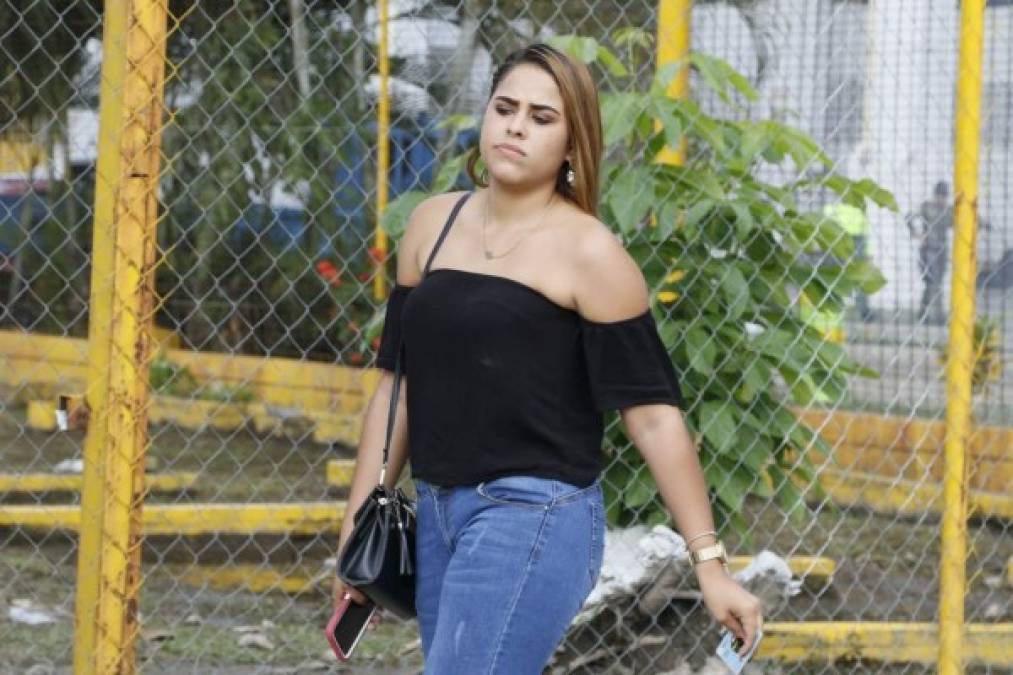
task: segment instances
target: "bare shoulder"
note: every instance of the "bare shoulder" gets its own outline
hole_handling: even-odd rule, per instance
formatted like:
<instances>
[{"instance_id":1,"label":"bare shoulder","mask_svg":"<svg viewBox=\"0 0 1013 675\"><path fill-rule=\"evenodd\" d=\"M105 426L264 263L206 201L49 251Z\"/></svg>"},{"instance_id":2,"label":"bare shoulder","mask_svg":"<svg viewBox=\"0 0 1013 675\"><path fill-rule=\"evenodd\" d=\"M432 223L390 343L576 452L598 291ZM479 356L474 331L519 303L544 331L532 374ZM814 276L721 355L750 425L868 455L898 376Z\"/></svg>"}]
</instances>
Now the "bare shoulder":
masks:
<instances>
[{"instance_id":1,"label":"bare shoulder","mask_svg":"<svg viewBox=\"0 0 1013 675\"><path fill-rule=\"evenodd\" d=\"M641 269L616 235L609 227L593 216L583 214L575 223L573 258L575 300L579 314L590 321L601 322L614 322L638 316L648 309L649 294L646 282Z\"/></svg>"},{"instance_id":2,"label":"bare shoulder","mask_svg":"<svg viewBox=\"0 0 1013 675\"><path fill-rule=\"evenodd\" d=\"M415 206L408 218L400 244L397 265L397 283L414 287L421 279L423 266L429 252L434 245L440 229L457 201L466 191L456 191L429 196Z\"/></svg>"}]
</instances>

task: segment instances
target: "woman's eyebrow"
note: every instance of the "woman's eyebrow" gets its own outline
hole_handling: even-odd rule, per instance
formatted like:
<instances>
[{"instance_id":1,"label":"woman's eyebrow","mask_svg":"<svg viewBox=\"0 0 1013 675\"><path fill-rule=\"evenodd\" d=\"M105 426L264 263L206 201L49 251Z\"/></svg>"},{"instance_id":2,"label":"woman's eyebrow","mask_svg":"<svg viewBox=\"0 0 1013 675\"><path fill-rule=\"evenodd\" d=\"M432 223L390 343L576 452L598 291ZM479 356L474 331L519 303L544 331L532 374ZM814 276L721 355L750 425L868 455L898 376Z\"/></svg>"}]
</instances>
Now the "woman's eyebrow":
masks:
<instances>
[{"instance_id":1,"label":"woman's eyebrow","mask_svg":"<svg viewBox=\"0 0 1013 675\"><path fill-rule=\"evenodd\" d=\"M532 103L531 108L538 110L547 110L559 114L558 110L557 110L551 106L543 104L536 104ZM519 102L515 99L504 95L497 95L494 100L501 100L516 106Z\"/></svg>"}]
</instances>

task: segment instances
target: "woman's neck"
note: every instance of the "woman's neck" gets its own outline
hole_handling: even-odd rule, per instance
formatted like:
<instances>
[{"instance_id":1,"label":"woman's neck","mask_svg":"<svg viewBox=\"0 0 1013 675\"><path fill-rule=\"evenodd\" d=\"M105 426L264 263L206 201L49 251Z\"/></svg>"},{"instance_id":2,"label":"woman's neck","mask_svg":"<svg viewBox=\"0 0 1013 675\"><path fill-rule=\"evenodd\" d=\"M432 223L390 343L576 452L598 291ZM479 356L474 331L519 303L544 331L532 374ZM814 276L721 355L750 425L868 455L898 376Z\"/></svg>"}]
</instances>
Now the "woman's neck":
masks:
<instances>
[{"instance_id":1,"label":"woman's neck","mask_svg":"<svg viewBox=\"0 0 1013 675\"><path fill-rule=\"evenodd\" d=\"M522 229L533 226L546 212L550 202L558 202L558 195L554 194L555 190L553 184L537 188L511 189L492 181L489 186L482 191L485 203L481 205L483 212L487 207L488 227L490 231L509 229Z\"/></svg>"}]
</instances>

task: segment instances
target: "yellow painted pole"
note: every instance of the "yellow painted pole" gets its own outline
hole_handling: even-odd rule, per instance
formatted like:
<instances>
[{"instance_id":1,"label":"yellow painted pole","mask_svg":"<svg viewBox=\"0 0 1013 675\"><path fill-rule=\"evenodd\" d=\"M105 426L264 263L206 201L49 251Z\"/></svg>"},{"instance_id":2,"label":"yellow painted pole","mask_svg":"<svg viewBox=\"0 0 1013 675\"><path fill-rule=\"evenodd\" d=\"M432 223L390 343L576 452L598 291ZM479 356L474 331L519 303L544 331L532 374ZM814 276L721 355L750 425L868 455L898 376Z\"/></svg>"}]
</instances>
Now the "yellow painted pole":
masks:
<instances>
[{"instance_id":1,"label":"yellow painted pole","mask_svg":"<svg viewBox=\"0 0 1013 675\"><path fill-rule=\"evenodd\" d=\"M692 0L659 0L657 27L656 58L659 69L669 63L678 62L684 63L669 86L667 93L673 98L680 99L687 98L689 91L689 66L687 61L690 49ZM687 151L684 138L678 148L665 147L658 155L658 161L665 164L683 165Z\"/></svg>"},{"instance_id":2,"label":"yellow painted pole","mask_svg":"<svg viewBox=\"0 0 1013 675\"><path fill-rule=\"evenodd\" d=\"M101 555L101 526L103 495L102 457L107 440L106 415L106 397L109 368L109 329L111 312L112 280L109 274L113 256L113 214L121 161L119 150L122 129L123 91L126 68L125 38L128 0L106 0L104 7L100 102L100 120L96 171L89 315L88 370L85 400L91 411L91 420L84 443L81 503L81 529L79 540L75 604L74 669L78 675L95 673L96 625L94 620L98 604Z\"/></svg>"},{"instance_id":3,"label":"yellow painted pole","mask_svg":"<svg viewBox=\"0 0 1013 675\"><path fill-rule=\"evenodd\" d=\"M381 224L382 217L386 209L388 199L390 106L389 93L389 64L388 45L389 11L387 0L378 0L380 34L378 48L378 64L380 79L378 98L377 149L377 191L375 240L380 259L385 259L388 251L388 237ZM382 262L377 261L377 273L374 278L374 299L381 300L386 297L386 268Z\"/></svg>"},{"instance_id":4,"label":"yellow painted pole","mask_svg":"<svg viewBox=\"0 0 1013 675\"><path fill-rule=\"evenodd\" d=\"M101 525L97 604L93 609L94 645L90 653L81 654L82 672L130 673L134 671L134 641L138 633L137 614L140 573L141 511L144 493L144 454L147 443L147 408L149 348L154 301L154 280L157 203L165 62L166 0L128 0L106 4L124 15L124 31L109 37L119 42L109 48L119 50L125 63L119 89L106 92L120 99L117 117L110 116L110 124L118 126L118 145L107 145L102 149L119 154L115 173L105 177L112 195L106 245L112 250L108 267L95 267L97 273L111 274L112 294L106 334L108 367L104 407L91 423L103 438L101 453Z\"/></svg>"},{"instance_id":5,"label":"yellow painted pole","mask_svg":"<svg viewBox=\"0 0 1013 675\"><path fill-rule=\"evenodd\" d=\"M966 527L967 495L965 455L970 441L975 298L977 214L982 65L985 0L962 0L961 5L961 25L957 93L954 178L955 192L955 222L948 355L946 368L947 384L946 429L944 450L943 511L941 526L941 555L938 671L943 675L963 673L964 611L966 576Z\"/></svg>"}]
</instances>

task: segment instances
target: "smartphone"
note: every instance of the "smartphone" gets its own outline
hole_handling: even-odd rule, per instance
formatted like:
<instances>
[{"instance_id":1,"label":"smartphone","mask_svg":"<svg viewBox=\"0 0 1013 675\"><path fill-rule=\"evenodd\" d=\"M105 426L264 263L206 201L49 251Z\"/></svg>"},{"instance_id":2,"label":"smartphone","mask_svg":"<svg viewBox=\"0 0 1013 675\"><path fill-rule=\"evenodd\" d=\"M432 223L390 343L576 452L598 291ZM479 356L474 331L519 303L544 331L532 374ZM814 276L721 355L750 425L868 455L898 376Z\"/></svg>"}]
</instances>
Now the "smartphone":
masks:
<instances>
[{"instance_id":1,"label":"smartphone","mask_svg":"<svg viewBox=\"0 0 1013 675\"><path fill-rule=\"evenodd\" d=\"M762 631L758 630L753 643L747 655L741 656L737 652L742 647L743 641L735 636L729 631L725 630L721 640L716 651L716 655L722 660L732 673L738 675L752 656L756 650L762 637Z\"/></svg>"},{"instance_id":2,"label":"smartphone","mask_svg":"<svg viewBox=\"0 0 1013 675\"><path fill-rule=\"evenodd\" d=\"M350 597L342 600L335 610L329 621L325 632L329 643L336 656L341 660L348 660L358 642L364 633L368 624L376 609L376 604L368 600L362 605L355 602Z\"/></svg>"}]
</instances>

